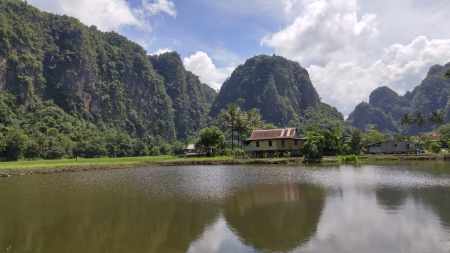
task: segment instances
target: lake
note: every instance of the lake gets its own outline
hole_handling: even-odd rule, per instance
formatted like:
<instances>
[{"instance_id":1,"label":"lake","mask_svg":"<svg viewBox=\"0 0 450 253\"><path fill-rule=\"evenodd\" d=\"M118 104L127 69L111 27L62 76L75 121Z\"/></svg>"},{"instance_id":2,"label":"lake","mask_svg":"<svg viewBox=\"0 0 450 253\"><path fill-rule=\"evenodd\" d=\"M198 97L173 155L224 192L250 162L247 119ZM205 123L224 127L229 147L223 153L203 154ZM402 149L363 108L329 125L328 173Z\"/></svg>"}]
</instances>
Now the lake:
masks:
<instances>
[{"instance_id":1,"label":"lake","mask_svg":"<svg viewBox=\"0 0 450 253\"><path fill-rule=\"evenodd\" d=\"M379 163L375 165L259 166L197 166L157 167L0 178L0 252L4 253L9 246L11 253L31 252L35 253L146 252L446 252L450 252L450 163L440 162L406 162L402 163Z\"/></svg>"}]
</instances>

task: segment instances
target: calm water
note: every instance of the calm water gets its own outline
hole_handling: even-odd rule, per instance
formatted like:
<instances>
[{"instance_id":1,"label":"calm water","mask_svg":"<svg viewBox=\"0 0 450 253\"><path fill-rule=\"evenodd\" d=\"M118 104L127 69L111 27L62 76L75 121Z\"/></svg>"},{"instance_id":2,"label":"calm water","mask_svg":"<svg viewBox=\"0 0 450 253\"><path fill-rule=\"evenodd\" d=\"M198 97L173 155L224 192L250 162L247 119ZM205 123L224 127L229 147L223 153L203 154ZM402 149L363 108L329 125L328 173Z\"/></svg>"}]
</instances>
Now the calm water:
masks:
<instances>
[{"instance_id":1,"label":"calm water","mask_svg":"<svg viewBox=\"0 0 450 253\"><path fill-rule=\"evenodd\" d=\"M28 252L62 253L123 252L446 252L450 252L450 163L437 163L422 162L397 164L325 167L277 166L210 166L160 167L0 178L0 253L11 245L11 253Z\"/></svg>"}]
</instances>

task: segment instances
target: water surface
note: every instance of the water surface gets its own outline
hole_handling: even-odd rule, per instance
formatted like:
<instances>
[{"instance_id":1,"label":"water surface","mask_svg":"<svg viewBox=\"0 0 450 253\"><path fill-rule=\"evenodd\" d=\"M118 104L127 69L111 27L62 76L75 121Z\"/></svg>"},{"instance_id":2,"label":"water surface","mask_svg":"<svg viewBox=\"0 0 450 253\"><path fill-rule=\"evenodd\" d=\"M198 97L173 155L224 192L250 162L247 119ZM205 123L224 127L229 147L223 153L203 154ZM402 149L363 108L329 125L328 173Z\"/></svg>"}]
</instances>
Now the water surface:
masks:
<instances>
[{"instance_id":1,"label":"water surface","mask_svg":"<svg viewBox=\"0 0 450 253\"><path fill-rule=\"evenodd\" d=\"M450 252L450 164L434 162L399 163L371 165L313 166L197 166L159 167L0 178L0 253L11 245L11 252L200 252Z\"/></svg>"}]
</instances>

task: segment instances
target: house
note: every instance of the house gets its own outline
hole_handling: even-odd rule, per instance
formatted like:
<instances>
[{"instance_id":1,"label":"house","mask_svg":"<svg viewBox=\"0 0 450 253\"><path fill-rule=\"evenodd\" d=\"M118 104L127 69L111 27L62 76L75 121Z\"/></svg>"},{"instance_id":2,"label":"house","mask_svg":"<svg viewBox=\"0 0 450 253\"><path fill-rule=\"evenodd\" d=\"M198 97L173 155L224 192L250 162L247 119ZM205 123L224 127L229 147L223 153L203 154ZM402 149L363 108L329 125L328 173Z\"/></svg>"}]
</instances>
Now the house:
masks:
<instances>
[{"instance_id":1,"label":"house","mask_svg":"<svg viewBox=\"0 0 450 253\"><path fill-rule=\"evenodd\" d=\"M381 152L384 153L410 153L415 152L417 148L415 143L413 141L393 140L395 141L390 141L382 142L381 145Z\"/></svg>"},{"instance_id":2,"label":"house","mask_svg":"<svg viewBox=\"0 0 450 253\"><path fill-rule=\"evenodd\" d=\"M376 142L378 143L373 143L368 145L364 148L366 148L366 153L371 154L373 154L382 153L381 146L381 142Z\"/></svg>"},{"instance_id":3,"label":"house","mask_svg":"<svg viewBox=\"0 0 450 253\"><path fill-rule=\"evenodd\" d=\"M205 153L203 150L195 148L195 144L189 144L187 148L185 149L185 153L184 151L186 157L198 156L202 156L206 154Z\"/></svg>"},{"instance_id":4,"label":"house","mask_svg":"<svg viewBox=\"0 0 450 253\"><path fill-rule=\"evenodd\" d=\"M307 138L303 138L299 137L298 130L295 128L286 128L284 129L260 130L256 130L252 132L251 136L248 140L244 141L244 151L251 156L262 157L272 157L279 153L283 154L289 152L291 157L297 157L302 155L301 148L302 150L303 145Z\"/></svg>"}]
</instances>

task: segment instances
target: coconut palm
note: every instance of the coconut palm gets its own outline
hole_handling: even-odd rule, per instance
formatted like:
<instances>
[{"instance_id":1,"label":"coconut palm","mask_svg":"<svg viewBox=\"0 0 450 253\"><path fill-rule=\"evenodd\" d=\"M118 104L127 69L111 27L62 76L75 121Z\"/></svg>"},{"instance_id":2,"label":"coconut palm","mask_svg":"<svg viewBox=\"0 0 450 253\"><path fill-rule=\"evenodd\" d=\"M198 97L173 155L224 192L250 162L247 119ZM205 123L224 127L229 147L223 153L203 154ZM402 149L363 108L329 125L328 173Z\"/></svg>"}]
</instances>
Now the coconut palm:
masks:
<instances>
[{"instance_id":1,"label":"coconut palm","mask_svg":"<svg viewBox=\"0 0 450 253\"><path fill-rule=\"evenodd\" d=\"M436 132L436 136L437 134L437 129L439 129L435 126L439 124L440 125L444 123L444 117L442 113L436 110L434 111L432 111L430 117L429 116L429 121L434 125Z\"/></svg>"},{"instance_id":2,"label":"coconut palm","mask_svg":"<svg viewBox=\"0 0 450 253\"><path fill-rule=\"evenodd\" d=\"M400 124L401 124L403 128L408 128L414 123L414 119L413 116L408 113L406 113L402 115L400 119Z\"/></svg>"},{"instance_id":3,"label":"coconut palm","mask_svg":"<svg viewBox=\"0 0 450 253\"><path fill-rule=\"evenodd\" d=\"M415 125L416 124L419 128L421 132L423 126L425 125L427 120L423 113L419 112L416 112L413 117ZM420 136L420 131L419 134Z\"/></svg>"},{"instance_id":4,"label":"coconut palm","mask_svg":"<svg viewBox=\"0 0 450 253\"><path fill-rule=\"evenodd\" d=\"M219 114L218 119L219 124L223 125L228 129L231 131L231 137L232 149L234 149L234 133L236 130L235 125L236 127L236 119L237 117L240 113L240 109L236 104L232 103L228 104L227 109L222 109Z\"/></svg>"}]
</instances>

